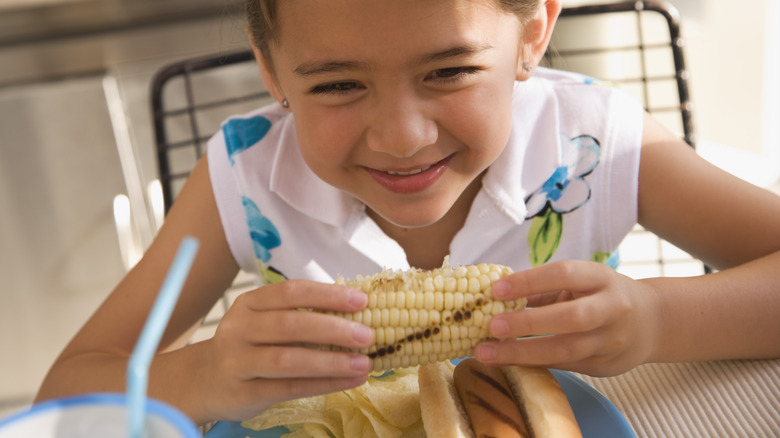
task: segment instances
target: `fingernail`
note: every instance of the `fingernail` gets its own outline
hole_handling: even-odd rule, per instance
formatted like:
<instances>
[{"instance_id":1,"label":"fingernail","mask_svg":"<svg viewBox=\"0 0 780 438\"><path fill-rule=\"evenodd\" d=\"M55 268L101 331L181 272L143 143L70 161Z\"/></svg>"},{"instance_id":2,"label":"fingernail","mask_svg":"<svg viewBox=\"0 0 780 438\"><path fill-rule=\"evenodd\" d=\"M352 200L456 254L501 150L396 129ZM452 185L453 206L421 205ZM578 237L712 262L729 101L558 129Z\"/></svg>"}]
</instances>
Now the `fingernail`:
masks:
<instances>
[{"instance_id":1,"label":"fingernail","mask_svg":"<svg viewBox=\"0 0 780 438\"><path fill-rule=\"evenodd\" d=\"M479 360L485 362L489 362L494 361L497 355L496 349L492 346L487 344L480 344L475 347L475 357Z\"/></svg>"},{"instance_id":2,"label":"fingernail","mask_svg":"<svg viewBox=\"0 0 780 438\"><path fill-rule=\"evenodd\" d=\"M356 355L351 358L351 366L352 370L362 372L368 372L371 367L371 361L367 356L363 355Z\"/></svg>"},{"instance_id":3,"label":"fingernail","mask_svg":"<svg viewBox=\"0 0 780 438\"><path fill-rule=\"evenodd\" d=\"M502 338L508 335L509 331L509 327L507 322L502 319L493 319L489 324L490 332L493 337Z\"/></svg>"},{"instance_id":4,"label":"fingernail","mask_svg":"<svg viewBox=\"0 0 780 438\"><path fill-rule=\"evenodd\" d=\"M373 335L371 329L363 324L355 323L353 327L353 338L361 344L368 344L372 342Z\"/></svg>"},{"instance_id":5,"label":"fingernail","mask_svg":"<svg viewBox=\"0 0 780 438\"><path fill-rule=\"evenodd\" d=\"M367 302L367 294L357 289L353 289L349 291L348 299L348 303L356 308L362 308L366 306Z\"/></svg>"},{"instance_id":6,"label":"fingernail","mask_svg":"<svg viewBox=\"0 0 780 438\"><path fill-rule=\"evenodd\" d=\"M510 293L510 286L508 282L499 280L494 283L491 287L491 292L493 296L497 299L504 299L509 297Z\"/></svg>"}]
</instances>

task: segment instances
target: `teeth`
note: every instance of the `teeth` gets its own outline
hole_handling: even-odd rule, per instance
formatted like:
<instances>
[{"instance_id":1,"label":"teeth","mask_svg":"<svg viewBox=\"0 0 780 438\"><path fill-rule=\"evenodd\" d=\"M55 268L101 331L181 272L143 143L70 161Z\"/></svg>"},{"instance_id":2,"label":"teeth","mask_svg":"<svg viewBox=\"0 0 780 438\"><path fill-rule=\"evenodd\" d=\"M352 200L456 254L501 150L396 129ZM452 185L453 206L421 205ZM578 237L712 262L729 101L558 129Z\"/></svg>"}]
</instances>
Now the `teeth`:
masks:
<instances>
[{"instance_id":1,"label":"teeth","mask_svg":"<svg viewBox=\"0 0 780 438\"><path fill-rule=\"evenodd\" d=\"M427 166L427 167L410 171L387 171L385 172L391 175L404 176L406 176L415 175L423 172L431 168L433 166Z\"/></svg>"}]
</instances>

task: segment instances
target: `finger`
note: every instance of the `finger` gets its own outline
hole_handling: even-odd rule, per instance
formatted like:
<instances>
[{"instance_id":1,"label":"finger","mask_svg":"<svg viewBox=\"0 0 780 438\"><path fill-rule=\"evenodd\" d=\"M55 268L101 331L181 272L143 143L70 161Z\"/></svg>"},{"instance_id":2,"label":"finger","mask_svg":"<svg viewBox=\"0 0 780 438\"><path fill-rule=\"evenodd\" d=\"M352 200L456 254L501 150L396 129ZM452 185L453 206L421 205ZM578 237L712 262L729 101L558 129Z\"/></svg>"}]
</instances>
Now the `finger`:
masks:
<instances>
[{"instance_id":1,"label":"finger","mask_svg":"<svg viewBox=\"0 0 780 438\"><path fill-rule=\"evenodd\" d=\"M527 309L502 314L492 317L488 324L489 333L493 337L500 339L511 339L526 336L533 336L555 334L555 335L590 331L602 326L607 322L608 312L604 311L600 297L590 296L547 306Z\"/></svg>"},{"instance_id":2,"label":"finger","mask_svg":"<svg viewBox=\"0 0 780 438\"><path fill-rule=\"evenodd\" d=\"M541 307L571 300L575 298L571 292L564 290L560 291L552 292L542 294L532 295L527 298L527 307Z\"/></svg>"},{"instance_id":3,"label":"finger","mask_svg":"<svg viewBox=\"0 0 780 438\"><path fill-rule=\"evenodd\" d=\"M259 378L279 379L284 378L349 378L366 375L371 371L371 361L367 356L348 352L331 351L321 350L297 346L268 346L255 348L252 353L242 356L243 370L238 371L240 378L244 380Z\"/></svg>"},{"instance_id":4,"label":"finger","mask_svg":"<svg viewBox=\"0 0 780 438\"><path fill-rule=\"evenodd\" d=\"M244 337L246 341L252 344L276 344L305 343L335 345L353 349L368 348L374 340L374 335L370 328L362 324L336 316L303 310L276 310L259 313L255 312L241 316L240 321L238 314L221 323L229 326L222 329L230 329ZM241 327L230 327L231 324L241 324Z\"/></svg>"},{"instance_id":5,"label":"finger","mask_svg":"<svg viewBox=\"0 0 780 438\"><path fill-rule=\"evenodd\" d=\"M367 295L362 291L342 285L321 283L307 280L290 280L279 283L265 286L241 295L235 300L251 309L258 311L297 308L304 308L350 312L363 309L367 303Z\"/></svg>"},{"instance_id":6,"label":"finger","mask_svg":"<svg viewBox=\"0 0 780 438\"><path fill-rule=\"evenodd\" d=\"M485 363L498 366L513 364L536 366L543 366L555 368L563 364L569 364L579 362L595 355L601 347L601 338L594 333L577 333L573 334L538 337L499 341L485 341L478 344L475 348L475 357Z\"/></svg>"},{"instance_id":7,"label":"finger","mask_svg":"<svg viewBox=\"0 0 780 438\"><path fill-rule=\"evenodd\" d=\"M562 291L568 291L573 293L590 291L598 288L608 280L606 269L612 270L605 265L593 262L571 260L552 263L531 269L513 273L496 281L491 287L493 296L502 300L507 300L543 294L556 294Z\"/></svg>"}]
</instances>

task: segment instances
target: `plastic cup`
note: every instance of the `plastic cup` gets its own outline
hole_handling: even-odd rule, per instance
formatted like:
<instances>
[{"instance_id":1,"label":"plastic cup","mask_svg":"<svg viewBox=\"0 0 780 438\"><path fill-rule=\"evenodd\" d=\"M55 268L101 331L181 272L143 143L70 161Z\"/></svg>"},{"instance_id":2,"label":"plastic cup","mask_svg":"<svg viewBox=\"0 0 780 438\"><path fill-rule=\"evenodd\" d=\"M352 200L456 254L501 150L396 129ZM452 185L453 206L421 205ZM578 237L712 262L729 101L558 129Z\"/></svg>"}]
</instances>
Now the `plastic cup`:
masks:
<instances>
[{"instance_id":1,"label":"plastic cup","mask_svg":"<svg viewBox=\"0 0 780 438\"><path fill-rule=\"evenodd\" d=\"M124 438L128 437L127 400L125 393L95 393L46 401L32 406L29 410L17 413L0 421L0 438ZM148 438L200 438L201 434L193 422L182 413L171 406L154 399L146 399L146 422L143 437Z\"/></svg>"}]
</instances>

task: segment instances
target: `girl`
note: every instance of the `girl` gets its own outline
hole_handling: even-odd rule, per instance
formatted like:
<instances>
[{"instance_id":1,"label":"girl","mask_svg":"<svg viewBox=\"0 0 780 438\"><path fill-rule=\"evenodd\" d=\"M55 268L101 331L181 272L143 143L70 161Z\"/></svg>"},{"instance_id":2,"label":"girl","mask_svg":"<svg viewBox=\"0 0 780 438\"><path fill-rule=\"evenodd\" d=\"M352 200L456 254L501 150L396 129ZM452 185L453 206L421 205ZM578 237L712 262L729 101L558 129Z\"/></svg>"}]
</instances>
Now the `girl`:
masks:
<instances>
[{"instance_id":1,"label":"girl","mask_svg":"<svg viewBox=\"0 0 780 438\"><path fill-rule=\"evenodd\" d=\"M493 287L494 296L510 299L525 296L535 309L494 318L489 327L496 340L478 345L475 357L489 364L517 363L559 368L597 375L615 375L646 362L780 356L778 307L780 303L780 199L710 166L617 89L590 84L580 76L537 68L560 10L559 0L248 0L249 35L265 82L278 103L225 123L185 186L153 245L61 354L41 387L39 399L97 390L122 391L128 357L180 240L186 235L198 237L202 246L150 372L150 395L175 405L197 422L246 419L279 401L349 388L365 382L370 363L365 356L311 348L322 343L362 349L372 342L371 332L360 324L297 309L310 308L355 311L367 305L362 293L331 284L336 275L371 274L383 268L436 268L448 254L454 264L485 262L506 264L518 271ZM697 278L628 279L603 263L637 222L722 271ZM188 335L228 287L240 268L256 274L265 285L240 296L224 317L212 339L183 347ZM539 333L553 336L514 339Z\"/></svg>"}]
</instances>

